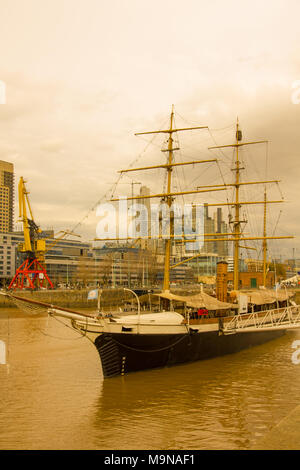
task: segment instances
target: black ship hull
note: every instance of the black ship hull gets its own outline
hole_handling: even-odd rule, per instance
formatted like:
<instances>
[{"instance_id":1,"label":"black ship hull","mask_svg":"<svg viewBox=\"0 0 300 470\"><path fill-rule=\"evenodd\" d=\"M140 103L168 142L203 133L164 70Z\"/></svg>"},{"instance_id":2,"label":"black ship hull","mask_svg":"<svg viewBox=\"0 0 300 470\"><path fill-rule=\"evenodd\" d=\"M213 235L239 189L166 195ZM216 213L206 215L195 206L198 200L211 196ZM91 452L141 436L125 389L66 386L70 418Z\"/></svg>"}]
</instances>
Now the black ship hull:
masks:
<instances>
[{"instance_id":1,"label":"black ship hull","mask_svg":"<svg viewBox=\"0 0 300 470\"><path fill-rule=\"evenodd\" d=\"M224 335L217 331L197 332L191 331L185 334L133 334L103 333L96 338L95 344L100 356L104 377L106 378L143 370L166 367L197 361L234 353L253 346L258 345L277 338L284 334L286 330L264 330Z\"/></svg>"}]
</instances>

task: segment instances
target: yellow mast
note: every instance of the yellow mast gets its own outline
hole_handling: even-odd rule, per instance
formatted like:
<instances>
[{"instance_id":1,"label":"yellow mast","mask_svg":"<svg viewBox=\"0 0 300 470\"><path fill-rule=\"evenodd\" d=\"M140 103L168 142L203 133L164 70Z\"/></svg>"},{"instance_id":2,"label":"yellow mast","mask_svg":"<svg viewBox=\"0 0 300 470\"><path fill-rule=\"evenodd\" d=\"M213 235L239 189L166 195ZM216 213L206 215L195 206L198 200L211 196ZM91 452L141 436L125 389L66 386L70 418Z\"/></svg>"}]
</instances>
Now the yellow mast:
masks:
<instances>
[{"instance_id":1,"label":"yellow mast","mask_svg":"<svg viewBox=\"0 0 300 470\"><path fill-rule=\"evenodd\" d=\"M19 218L22 222L23 224L24 240L24 251L29 252L33 252L32 248L30 236L30 228L27 215L26 202L29 203L27 196L28 193L25 186L25 182L23 178L21 176L18 187L19 201ZM29 211L31 212L31 208L29 204ZM33 219L32 214L31 214L31 218Z\"/></svg>"},{"instance_id":2,"label":"yellow mast","mask_svg":"<svg viewBox=\"0 0 300 470\"><path fill-rule=\"evenodd\" d=\"M171 181L172 169L171 165L173 160L173 141L172 134L174 114L174 110L172 105L172 110L170 120L170 130L168 142L168 158L167 179L167 194L170 194L171 190ZM172 246L171 241L171 237L165 241L165 255L164 276L163 291L168 291L170 283L170 262L171 248ZM174 220L174 216L173 212L170 216L170 234L173 234ZM166 198L167 205L170 208L172 204L172 196L168 195Z\"/></svg>"},{"instance_id":3,"label":"yellow mast","mask_svg":"<svg viewBox=\"0 0 300 470\"><path fill-rule=\"evenodd\" d=\"M209 159L205 160L200 160L202 161L197 160L189 162L176 163L168 164L164 164L151 166L136 168L123 170L117 171L120 173L125 173L135 171L139 171L151 169L164 168L186 165L193 165L199 163L213 162L217 162L217 159ZM140 133L136 134L134 135L140 135ZM173 148L173 150L179 150L174 148ZM198 127L194 128L198 130ZM200 127L200 129L202 128L204 127ZM175 130L178 131L179 129Z\"/></svg>"},{"instance_id":4,"label":"yellow mast","mask_svg":"<svg viewBox=\"0 0 300 470\"><path fill-rule=\"evenodd\" d=\"M245 241L248 240L262 240L267 239L265 240L284 239L288 239L295 238L292 236L278 236L276 237L246 237L229 239L227 238L219 238L217 239L219 241L224 241L228 242L229 241L236 242L239 240ZM175 264L170 267L172 268L184 264L198 257L202 257L202 254L198 254ZM207 242L211 242L216 241L216 239L217 238L214 238L210 239L206 239L205 241ZM245 248L244 246L240 246L241 248ZM248 248L252 249L254 248L246 247Z\"/></svg>"},{"instance_id":5,"label":"yellow mast","mask_svg":"<svg viewBox=\"0 0 300 470\"><path fill-rule=\"evenodd\" d=\"M241 221L240 220L240 215L239 194L240 172L240 166L238 150L238 144L236 149L236 165L235 172L236 170L235 189L236 187L235 196L236 194L235 203L236 201L235 210L235 218L233 227L234 235L236 239L234 243L234 277L233 281L235 290L239 289L239 252L240 238L239 234ZM241 139L241 133L239 130L239 124L237 118L236 131L236 143L237 145Z\"/></svg>"},{"instance_id":6,"label":"yellow mast","mask_svg":"<svg viewBox=\"0 0 300 470\"><path fill-rule=\"evenodd\" d=\"M174 166L195 164L198 163L203 163L217 161L216 159L178 163L174 163L173 152L179 148L173 148L173 140L172 135L174 132L207 128L207 126L202 126L174 129L174 108L173 104L170 119L170 128L165 130L151 131L134 134L139 135L162 133L169 134L168 143L168 148L165 150L168 154L168 159L166 164L162 165L158 165L141 168L137 168L126 170L121 170L121 174L130 171L136 171L160 168L163 168L167 170L167 191L164 193L151 196L149 197L160 197L164 199L170 209L172 205L174 195L207 192L205 191L192 191L177 193L171 193L172 171ZM163 291L169 291L170 283L170 262L172 239L174 228L174 214L170 212L170 232L171 236L165 241L165 255L164 276ZM149 196L138 196L127 199L141 199L148 198ZM219 188L217 189L212 189L212 191L223 190L223 188ZM112 199L112 201L116 201L120 199Z\"/></svg>"},{"instance_id":7,"label":"yellow mast","mask_svg":"<svg viewBox=\"0 0 300 470\"><path fill-rule=\"evenodd\" d=\"M294 238L290 236L274 237L267 237L265 229L263 237L244 237L241 232L240 227L243 220L240 220L240 207L243 205L259 204L282 203L283 200L266 201L266 195L263 201L240 201L239 196L239 189L241 185L263 184L277 182L279 180L263 181L240 182L240 173L241 169L239 158L239 147L246 145L265 143L268 141L263 141L241 142L242 138L242 134L239 128L239 123L237 118L236 131L236 140L234 144L209 147L209 149L232 147L236 147L236 157L235 161L236 165L232 170L236 172L235 183L218 185L206 185L198 187L197 190L178 192L171 192L171 180L173 167L181 165L186 165L210 162L217 162L218 159L202 160L180 163L174 163L173 152L179 149L173 147L172 133L180 131L208 128L207 126L173 129L174 119L174 107L172 106L169 129L138 133L136 135L163 133L169 133L168 144L168 148L161 151L168 152L168 160L166 164L136 168L125 170L121 170L120 173L125 173L131 171L151 170L152 169L162 168L167 170L167 191L163 193L153 195L132 197L127 199L163 198L167 203L170 209L173 201L173 196L223 190L231 186L235 187L235 202L227 203L205 203L204 206L230 206L235 208L235 214L232 234L232 239L224 238L218 238L219 241L230 241L234 242L234 289L238 291L239 285L239 249L241 240L263 240L266 246L266 239L283 239ZM170 237L166 238L165 255L164 279L163 290L168 292L170 284L170 268L183 264L192 259L202 255L196 255L188 259L170 266L170 261L172 241L170 240L175 237L173 233L174 225L174 214L170 213ZM215 238L213 238L205 241L215 241ZM118 201L121 199L117 198L110 201ZM212 188L206 190L200 188ZM94 240L106 240L97 238ZM206 236L211 234L203 234ZM223 236L227 234L219 234ZM121 240L122 238L115 239Z\"/></svg>"},{"instance_id":8,"label":"yellow mast","mask_svg":"<svg viewBox=\"0 0 300 470\"><path fill-rule=\"evenodd\" d=\"M36 248L35 243L33 239L33 232L41 233L41 229L35 224L31 207L30 202L28 196L29 193L26 188L24 178L20 177L18 188L19 200L19 219L23 222L24 243L22 247L21 251L31 253L35 252ZM29 211L31 219L28 218L26 204L27 204Z\"/></svg>"},{"instance_id":9,"label":"yellow mast","mask_svg":"<svg viewBox=\"0 0 300 470\"><path fill-rule=\"evenodd\" d=\"M239 128L239 122L237 118L236 129L236 142L232 144L210 147L210 149L230 147L235 147L236 151L235 168L232 169L236 173L234 186L235 188L235 203L231 204L219 204L222 205L230 205L235 206L235 213L233 225L234 247L234 276L233 278L234 290L239 290L239 257L240 239L241 241L240 232L240 227L242 222L245 222L240 219L240 210L241 204L246 204L240 202L239 197L239 189L242 183L240 181L240 173L241 169L239 158L239 146L263 143L268 141L241 142L242 138L242 133ZM271 201L274 202L283 202L281 201ZM249 201L247 204L251 204ZM253 202L255 204L259 202ZM262 202L265 204L265 201Z\"/></svg>"}]
</instances>

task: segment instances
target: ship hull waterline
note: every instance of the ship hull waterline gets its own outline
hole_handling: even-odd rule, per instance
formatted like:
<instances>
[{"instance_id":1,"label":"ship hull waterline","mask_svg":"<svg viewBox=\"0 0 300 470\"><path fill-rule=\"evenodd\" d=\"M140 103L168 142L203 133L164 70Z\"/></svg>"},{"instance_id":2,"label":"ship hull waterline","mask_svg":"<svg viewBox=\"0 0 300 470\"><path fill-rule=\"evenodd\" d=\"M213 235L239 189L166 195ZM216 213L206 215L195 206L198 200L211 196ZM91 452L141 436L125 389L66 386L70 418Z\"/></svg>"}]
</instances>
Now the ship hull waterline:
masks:
<instances>
[{"instance_id":1,"label":"ship hull waterline","mask_svg":"<svg viewBox=\"0 0 300 470\"><path fill-rule=\"evenodd\" d=\"M104 378L108 378L133 372L173 366L186 363L194 362L234 353L279 338L285 334L286 329L275 329L268 330L264 329L260 331L240 332L233 334L222 334L218 331L209 331L203 332L193 331L183 334L149 334L101 333L94 342L100 356Z\"/></svg>"}]
</instances>

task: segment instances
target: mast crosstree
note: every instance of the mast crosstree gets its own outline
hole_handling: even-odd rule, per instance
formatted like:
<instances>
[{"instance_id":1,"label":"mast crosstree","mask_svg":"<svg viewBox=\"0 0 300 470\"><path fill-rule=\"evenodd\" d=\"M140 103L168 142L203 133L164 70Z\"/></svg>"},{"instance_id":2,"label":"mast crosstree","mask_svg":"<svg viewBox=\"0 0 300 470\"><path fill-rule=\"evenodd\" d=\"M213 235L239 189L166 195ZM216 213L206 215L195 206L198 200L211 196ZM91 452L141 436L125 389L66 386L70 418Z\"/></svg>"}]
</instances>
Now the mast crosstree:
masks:
<instances>
[{"instance_id":1,"label":"mast crosstree","mask_svg":"<svg viewBox=\"0 0 300 470\"><path fill-rule=\"evenodd\" d=\"M142 169L165 168L167 172L167 192L165 193L154 195L148 197L160 197L164 199L170 210L173 200L174 195L191 194L195 192L205 192L203 191L199 190L189 192L173 193L171 192L172 174L173 167L181 165L188 165L216 161L216 159L199 161L187 162L179 164L174 162L173 153L179 148L174 148L173 143L173 133L176 132L201 129L207 129L209 126L202 126L183 128L174 128L174 105L172 108L170 119L170 129L154 131L150 131L134 134L137 135L156 134L161 133L169 134L168 141L168 148L165 150L168 154L167 164L144 168ZM170 261L172 240L171 237L165 240L165 259L164 272L163 291L168 292L170 288ZM171 210L170 215L170 234L172 235L174 231L174 215ZM134 199L141 199L144 197L137 197ZM131 171L135 171L132 168Z\"/></svg>"}]
</instances>

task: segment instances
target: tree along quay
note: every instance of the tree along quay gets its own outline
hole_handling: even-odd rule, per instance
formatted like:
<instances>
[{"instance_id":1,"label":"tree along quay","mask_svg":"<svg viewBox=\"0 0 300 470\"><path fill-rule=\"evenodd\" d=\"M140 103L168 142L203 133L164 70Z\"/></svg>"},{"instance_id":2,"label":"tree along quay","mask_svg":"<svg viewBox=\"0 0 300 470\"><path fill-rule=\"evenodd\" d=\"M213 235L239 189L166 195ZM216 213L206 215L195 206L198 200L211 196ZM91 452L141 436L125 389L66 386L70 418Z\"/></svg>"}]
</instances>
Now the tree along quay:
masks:
<instances>
[{"instance_id":1,"label":"tree along quay","mask_svg":"<svg viewBox=\"0 0 300 470\"><path fill-rule=\"evenodd\" d=\"M28 291L12 291L18 296L63 307L69 308L73 307L84 308L97 308L97 300L88 300L88 292L93 289L92 287L88 289L50 290ZM124 300L130 302L132 296L129 292L124 292L123 289L103 289L103 292L101 296L101 305L103 308L113 306L111 307L116 307L122 304ZM0 296L0 308L15 308L15 304L8 298L4 296Z\"/></svg>"}]
</instances>

